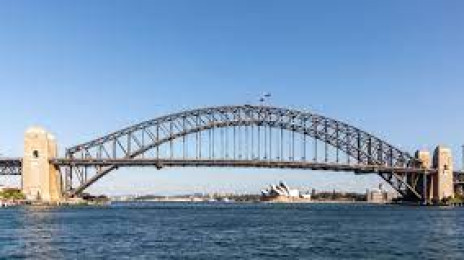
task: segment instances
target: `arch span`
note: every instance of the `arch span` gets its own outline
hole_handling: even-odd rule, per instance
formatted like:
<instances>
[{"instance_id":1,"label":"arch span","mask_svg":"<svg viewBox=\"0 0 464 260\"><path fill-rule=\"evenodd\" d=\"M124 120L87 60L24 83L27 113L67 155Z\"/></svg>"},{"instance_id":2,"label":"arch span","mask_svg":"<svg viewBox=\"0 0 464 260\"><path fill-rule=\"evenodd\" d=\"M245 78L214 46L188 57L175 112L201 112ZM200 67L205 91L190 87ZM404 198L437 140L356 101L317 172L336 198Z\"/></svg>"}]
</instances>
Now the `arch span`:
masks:
<instances>
[{"instance_id":1,"label":"arch span","mask_svg":"<svg viewBox=\"0 0 464 260\"><path fill-rule=\"evenodd\" d=\"M334 164L350 164L396 168L400 169L416 166L415 159L408 153L403 151L375 136L343 122L306 111L266 106L239 105L241 106L225 106L196 109L163 116L134 125L82 144L66 149L67 159L105 162L121 159L127 161L149 158L155 161L169 159L183 160L194 159L199 160L206 159L213 166L221 166L220 162L228 161L227 167L245 165L258 165L255 167L267 167L264 163L247 164L242 162L279 162L281 166L290 168L298 162L302 165L320 160L327 163L332 160ZM72 196L76 195L119 166L100 163L96 167L82 166L69 167L65 175L66 191ZM420 196L408 183L407 176L386 172L377 173L404 197L413 193L416 197ZM343 158L347 161L342 163Z\"/></svg>"}]
</instances>

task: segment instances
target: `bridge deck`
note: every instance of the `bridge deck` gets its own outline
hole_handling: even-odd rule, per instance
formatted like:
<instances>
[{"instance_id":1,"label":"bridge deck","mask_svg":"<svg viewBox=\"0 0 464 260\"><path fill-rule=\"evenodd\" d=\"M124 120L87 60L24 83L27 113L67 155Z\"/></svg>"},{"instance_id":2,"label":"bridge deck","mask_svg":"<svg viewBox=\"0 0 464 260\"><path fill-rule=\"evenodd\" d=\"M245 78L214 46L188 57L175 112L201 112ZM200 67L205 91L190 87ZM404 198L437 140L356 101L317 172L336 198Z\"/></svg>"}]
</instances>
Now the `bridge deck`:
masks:
<instances>
[{"instance_id":1,"label":"bridge deck","mask_svg":"<svg viewBox=\"0 0 464 260\"><path fill-rule=\"evenodd\" d=\"M410 173L427 174L431 174L437 171L433 169L428 170L413 168L402 168L373 165L345 164L310 162L281 161L223 160L195 159L121 159L109 160L77 159L57 158L50 161L57 166L97 166L104 167L108 166L125 167L155 167L159 168L168 167L240 167L247 168L251 167L256 168L276 168L299 169L333 171L350 171L359 174L382 173L394 172L398 174ZM22 175L22 158L16 157L11 158L0 158L0 175ZM464 171L455 171L453 174L459 178L454 182L457 184L464 184Z\"/></svg>"},{"instance_id":2,"label":"bridge deck","mask_svg":"<svg viewBox=\"0 0 464 260\"><path fill-rule=\"evenodd\" d=\"M103 160L87 159L53 159L51 162L57 165L64 166L96 166L105 167L109 166L124 167L155 167L159 168L168 167L230 167L275 168L302 169L332 171L345 171L354 172L358 174L383 173L392 173L403 174L408 173L429 174L437 171L433 169L428 170L424 169L412 168L392 167L376 165L347 164L325 163L316 162L286 161L232 160L193 159L107 159Z\"/></svg>"}]
</instances>

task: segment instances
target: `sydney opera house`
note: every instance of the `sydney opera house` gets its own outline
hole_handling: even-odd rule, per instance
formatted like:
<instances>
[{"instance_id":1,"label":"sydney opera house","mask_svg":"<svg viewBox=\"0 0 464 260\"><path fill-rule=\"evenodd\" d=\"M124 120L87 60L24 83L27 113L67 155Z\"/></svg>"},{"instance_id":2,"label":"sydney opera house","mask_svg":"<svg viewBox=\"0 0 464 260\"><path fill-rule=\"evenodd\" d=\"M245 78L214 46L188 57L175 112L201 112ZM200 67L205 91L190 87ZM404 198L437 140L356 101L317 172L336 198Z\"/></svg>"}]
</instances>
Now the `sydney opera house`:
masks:
<instances>
[{"instance_id":1,"label":"sydney opera house","mask_svg":"<svg viewBox=\"0 0 464 260\"><path fill-rule=\"evenodd\" d=\"M311 198L309 194L308 195L304 194L301 194L299 190L295 189L292 189L283 182L281 182L277 185L271 185L266 189L261 191L261 201L277 202L310 201Z\"/></svg>"}]
</instances>

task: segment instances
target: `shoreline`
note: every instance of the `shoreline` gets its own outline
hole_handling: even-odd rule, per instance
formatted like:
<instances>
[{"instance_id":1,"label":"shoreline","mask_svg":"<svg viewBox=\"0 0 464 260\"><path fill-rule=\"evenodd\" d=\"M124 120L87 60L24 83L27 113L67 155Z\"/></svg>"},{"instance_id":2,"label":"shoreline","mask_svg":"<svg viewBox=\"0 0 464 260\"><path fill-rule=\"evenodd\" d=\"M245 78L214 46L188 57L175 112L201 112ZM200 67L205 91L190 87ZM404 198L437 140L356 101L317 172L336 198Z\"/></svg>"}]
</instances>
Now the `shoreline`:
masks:
<instances>
[{"instance_id":1,"label":"shoreline","mask_svg":"<svg viewBox=\"0 0 464 260\"><path fill-rule=\"evenodd\" d=\"M375 203L364 201L342 201L344 200L336 201L219 201L197 200L192 201L190 200L133 200L127 201L115 200L111 203L139 203L137 202L146 203L146 202L153 203L193 203L191 204L199 203L203 203L216 204L214 203L223 204L364 204L381 205L392 204L390 203Z\"/></svg>"},{"instance_id":2,"label":"shoreline","mask_svg":"<svg viewBox=\"0 0 464 260\"><path fill-rule=\"evenodd\" d=\"M53 203L41 203L39 202L7 200L0 201L0 208L24 207L31 208L43 208L66 207L84 207L91 206L104 207L119 203L125 204L136 203L163 203L206 204L342 204L349 205L347 204L368 205L382 205L420 207L430 207L455 208L464 207L464 203L452 203L448 205L442 204L429 204L425 205L418 202L376 202L347 200L290 200L286 201L276 200L272 200L268 201L264 200L249 200L245 201L229 200L210 200L197 198L195 199L181 199L158 199L136 200L119 200L97 201L76 200L64 201Z\"/></svg>"}]
</instances>

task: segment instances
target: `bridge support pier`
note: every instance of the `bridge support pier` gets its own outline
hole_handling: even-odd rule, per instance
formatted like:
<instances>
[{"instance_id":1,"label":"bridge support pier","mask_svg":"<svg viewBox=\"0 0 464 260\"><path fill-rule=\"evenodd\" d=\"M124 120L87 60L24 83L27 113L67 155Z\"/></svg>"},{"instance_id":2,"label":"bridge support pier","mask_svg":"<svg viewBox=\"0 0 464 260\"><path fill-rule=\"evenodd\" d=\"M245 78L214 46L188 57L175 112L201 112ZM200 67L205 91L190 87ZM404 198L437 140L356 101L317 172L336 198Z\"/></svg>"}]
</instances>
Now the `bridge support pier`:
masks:
<instances>
[{"instance_id":1,"label":"bridge support pier","mask_svg":"<svg viewBox=\"0 0 464 260\"><path fill-rule=\"evenodd\" d=\"M454 197L454 186L453 163L452 154L450 149L438 145L434 152L433 163L433 167L439 171L433 177L433 185L434 183L433 192L433 199L435 202L439 202L447 198Z\"/></svg>"},{"instance_id":2,"label":"bridge support pier","mask_svg":"<svg viewBox=\"0 0 464 260\"><path fill-rule=\"evenodd\" d=\"M57 157L57 146L55 138L49 133L43 129L38 127L32 127L27 130L25 134L24 145L24 153L22 165L23 166L22 181L22 191L28 200L33 201L39 201L49 203L54 203L58 202L62 199L61 182L61 176L58 167L50 163L50 159Z\"/></svg>"},{"instance_id":3,"label":"bridge support pier","mask_svg":"<svg viewBox=\"0 0 464 260\"><path fill-rule=\"evenodd\" d=\"M422 192L421 193L423 199L423 203L426 204L430 202L431 202L433 192L432 177L429 175L422 174L419 178L418 185L419 185L418 190ZM431 165L431 157L430 152L426 151L417 151L415 155L415 157L421 161L421 165L420 166L426 170L426 169L430 169Z\"/></svg>"},{"instance_id":4,"label":"bridge support pier","mask_svg":"<svg viewBox=\"0 0 464 260\"><path fill-rule=\"evenodd\" d=\"M454 197L454 187L453 164L451 150L442 146L438 146L435 150L432 159L429 151L416 151L416 158L422 162L422 168L427 169L433 168L437 170L437 173L429 175L422 174L418 182L418 190L422 191L422 195L425 203L429 203L431 202L438 203L447 198Z\"/></svg>"}]
</instances>

